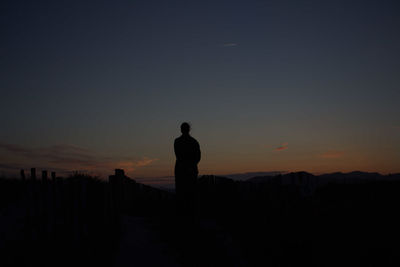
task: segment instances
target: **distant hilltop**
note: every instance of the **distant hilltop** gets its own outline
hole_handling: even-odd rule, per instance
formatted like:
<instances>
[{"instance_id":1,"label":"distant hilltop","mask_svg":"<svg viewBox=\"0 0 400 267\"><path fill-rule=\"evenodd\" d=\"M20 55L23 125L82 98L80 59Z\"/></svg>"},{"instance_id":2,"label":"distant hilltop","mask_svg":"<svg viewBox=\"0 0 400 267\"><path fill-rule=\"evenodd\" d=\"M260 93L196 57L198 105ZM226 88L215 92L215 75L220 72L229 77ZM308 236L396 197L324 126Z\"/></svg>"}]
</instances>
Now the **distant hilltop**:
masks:
<instances>
[{"instance_id":1,"label":"distant hilltop","mask_svg":"<svg viewBox=\"0 0 400 267\"><path fill-rule=\"evenodd\" d=\"M206 180L212 177L217 180L232 181L250 183L268 183L276 185L296 185L304 188L305 194L308 194L305 192L313 192L318 187L333 183L336 184L356 184L373 181L389 181L400 180L400 173L396 174L383 175L375 172L367 172L355 171L347 173L338 172L319 175L314 175L310 173L302 171L300 172L291 172L291 173L280 171L275 171L271 172L252 172L224 175L203 175L199 176L199 180ZM146 184L148 184L161 189L173 192L175 187L174 182L174 176L169 177L153 178L138 178L137 180Z\"/></svg>"},{"instance_id":2,"label":"distant hilltop","mask_svg":"<svg viewBox=\"0 0 400 267\"><path fill-rule=\"evenodd\" d=\"M272 175L258 176L247 179L246 181L251 182L269 182L273 180L280 180L282 184L298 184L302 182L302 180L315 179L317 180L318 184L335 183L359 183L369 181L385 181L400 180L400 173L394 174L383 175L375 172L370 173L370 172L353 171L348 173L337 172L333 173L318 175L314 175L310 173L306 172L295 172L284 174Z\"/></svg>"},{"instance_id":3,"label":"distant hilltop","mask_svg":"<svg viewBox=\"0 0 400 267\"><path fill-rule=\"evenodd\" d=\"M308 196L313 195L318 188L331 184L360 184L372 182L396 181L400 181L400 173L396 174L382 175L378 173L373 173L356 171L347 173L336 172L336 173L317 175L302 171L304 172L294 172L282 174L257 176L242 181L222 176L204 175L199 178L199 184L227 184L236 182L246 187L246 184L251 185L255 185L259 184L263 186L265 185L271 188L277 188L282 186L286 187L297 188L296 190L303 196Z\"/></svg>"},{"instance_id":4,"label":"distant hilltop","mask_svg":"<svg viewBox=\"0 0 400 267\"><path fill-rule=\"evenodd\" d=\"M223 175L221 176L225 177L230 178L234 180L247 180L251 178L257 177L274 176L287 173L288 172L282 171L271 171L269 172L249 172L233 174Z\"/></svg>"}]
</instances>

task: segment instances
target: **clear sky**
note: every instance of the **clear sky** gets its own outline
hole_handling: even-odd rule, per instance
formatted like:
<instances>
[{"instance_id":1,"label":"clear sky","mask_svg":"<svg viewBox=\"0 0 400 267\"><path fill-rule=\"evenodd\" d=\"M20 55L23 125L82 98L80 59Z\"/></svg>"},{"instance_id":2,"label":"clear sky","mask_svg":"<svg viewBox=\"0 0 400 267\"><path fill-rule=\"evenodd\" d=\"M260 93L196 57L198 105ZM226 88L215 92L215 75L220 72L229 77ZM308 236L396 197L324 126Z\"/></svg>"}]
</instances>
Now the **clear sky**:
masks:
<instances>
[{"instance_id":1,"label":"clear sky","mask_svg":"<svg viewBox=\"0 0 400 267\"><path fill-rule=\"evenodd\" d=\"M131 177L173 176L174 159L173 142L178 135L180 122L191 121L193 128L192 134L200 143L203 157L199 167L201 174L222 174L259 171L306 171L317 173L360 170L385 173L400 172L400 1L301 1L160 1L23 1L1 1L0 84L0 167L4 172L33 167L55 170L83 170L104 175L112 173L114 168L124 168Z\"/></svg>"}]
</instances>

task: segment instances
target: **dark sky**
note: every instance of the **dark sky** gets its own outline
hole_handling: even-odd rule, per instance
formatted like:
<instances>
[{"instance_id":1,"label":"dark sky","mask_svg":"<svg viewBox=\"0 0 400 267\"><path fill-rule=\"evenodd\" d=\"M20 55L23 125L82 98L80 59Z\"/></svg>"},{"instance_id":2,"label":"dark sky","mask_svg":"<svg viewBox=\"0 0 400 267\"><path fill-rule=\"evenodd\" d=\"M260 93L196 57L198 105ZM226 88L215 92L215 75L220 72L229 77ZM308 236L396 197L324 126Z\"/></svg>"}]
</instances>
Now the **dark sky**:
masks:
<instances>
[{"instance_id":1,"label":"dark sky","mask_svg":"<svg viewBox=\"0 0 400 267\"><path fill-rule=\"evenodd\" d=\"M179 123L188 120L193 124L193 136L199 140L204 156L200 168L200 173L223 173L276 170L321 172L358 170L386 172L400 172L400 62L400 5L398 1L149 1L14 1L1 2L0 83L1 92L0 119L0 162L4 169L28 168L32 166L65 169L77 169L109 173L116 167L123 167L135 175L144 176L170 175L173 170L174 159L172 141L179 133Z\"/></svg>"}]
</instances>

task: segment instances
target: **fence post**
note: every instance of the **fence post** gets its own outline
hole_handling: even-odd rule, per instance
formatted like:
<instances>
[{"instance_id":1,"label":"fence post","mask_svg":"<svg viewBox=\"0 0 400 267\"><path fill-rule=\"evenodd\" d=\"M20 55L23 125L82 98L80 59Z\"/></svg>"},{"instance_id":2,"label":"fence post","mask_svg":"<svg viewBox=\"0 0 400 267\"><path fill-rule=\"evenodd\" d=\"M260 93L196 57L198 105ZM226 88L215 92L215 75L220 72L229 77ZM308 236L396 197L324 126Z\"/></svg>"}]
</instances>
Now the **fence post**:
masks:
<instances>
[{"instance_id":1,"label":"fence post","mask_svg":"<svg viewBox=\"0 0 400 267\"><path fill-rule=\"evenodd\" d=\"M79 174L78 174L74 176L73 191L73 229L75 241L79 241L80 239L79 229L80 217L80 193L81 185L80 187L81 180Z\"/></svg>"},{"instance_id":2,"label":"fence post","mask_svg":"<svg viewBox=\"0 0 400 267\"><path fill-rule=\"evenodd\" d=\"M103 215L103 226L108 226L109 224L109 220L110 202L109 187L109 183L104 182L103 185L103 208L104 206Z\"/></svg>"},{"instance_id":3,"label":"fence post","mask_svg":"<svg viewBox=\"0 0 400 267\"><path fill-rule=\"evenodd\" d=\"M126 190L127 184L126 177L123 169L115 169L115 174L118 178L119 182L120 206L120 212L126 212L127 208L127 194Z\"/></svg>"},{"instance_id":4,"label":"fence post","mask_svg":"<svg viewBox=\"0 0 400 267\"><path fill-rule=\"evenodd\" d=\"M110 175L109 178L109 182L110 190L112 215L113 219L113 223L115 226L115 230L119 232L120 221L122 201L123 188L122 184L124 177L125 179L124 171L121 169L116 169L115 171L115 175Z\"/></svg>"},{"instance_id":5,"label":"fence post","mask_svg":"<svg viewBox=\"0 0 400 267\"><path fill-rule=\"evenodd\" d=\"M87 196L88 198L87 191L87 185L88 181L85 176L81 177L80 178L81 182L80 183L80 191L81 195L80 200L80 234L82 238L86 237L88 230L87 224L88 222L87 217L88 219L87 206Z\"/></svg>"},{"instance_id":6,"label":"fence post","mask_svg":"<svg viewBox=\"0 0 400 267\"><path fill-rule=\"evenodd\" d=\"M28 196L28 190L29 190L28 186L26 182L26 179L25 174L23 169L21 169L20 172L21 180L22 184L21 189L22 187L22 191L19 193L22 194L22 199L23 197L24 201L26 201ZM27 204L24 204L25 208L27 208ZM26 210L28 214L28 209L26 209Z\"/></svg>"},{"instance_id":7,"label":"fence post","mask_svg":"<svg viewBox=\"0 0 400 267\"><path fill-rule=\"evenodd\" d=\"M49 173L45 170L43 170L42 173L42 182L47 182L48 174Z\"/></svg>"},{"instance_id":8,"label":"fence post","mask_svg":"<svg viewBox=\"0 0 400 267\"><path fill-rule=\"evenodd\" d=\"M49 218L48 205L49 204L48 197L48 187L47 189L48 183L48 173L45 169L42 172L42 193L41 197L42 205L42 209L41 214L42 212L42 218L41 225L43 233L46 237L47 238L49 233L48 216Z\"/></svg>"},{"instance_id":9,"label":"fence post","mask_svg":"<svg viewBox=\"0 0 400 267\"><path fill-rule=\"evenodd\" d=\"M56 189L57 191L56 182L56 174L55 172L51 172L51 197L52 201L51 208L51 229L53 241L56 237L56 229L57 211L57 198Z\"/></svg>"},{"instance_id":10,"label":"fence post","mask_svg":"<svg viewBox=\"0 0 400 267\"><path fill-rule=\"evenodd\" d=\"M124 187L125 174L123 169L115 169L115 175L117 183L116 190L116 195L118 202L118 212L121 213L124 209L125 200Z\"/></svg>"},{"instance_id":11,"label":"fence post","mask_svg":"<svg viewBox=\"0 0 400 267\"><path fill-rule=\"evenodd\" d=\"M34 182L36 179L36 169L35 168L31 168L31 178Z\"/></svg>"},{"instance_id":12,"label":"fence post","mask_svg":"<svg viewBox=\"0 0 400 267\"><path fill-rule=\"evenodd\" d=\"M31 173L30 192L30 196L32 201L31 208L31 218L36 217L38 208L38 195L36 181L36 168L31 168Z\"/></svg>"},{"instance_id":13,"label":"fence post","mask_svg":"<svg viewBox=\"0 0 400 267\"><path fill-rule=\"evenodd\" d=\"M26 220L27 220L26 223L28 223L31 221L29 220L30 214L30 209L29 205L31 205L31 201L29 187L28 183L26 183L26 179L25 174L23 168L22 170L21 168L20 173L22 184L22 192L19 192L22 194L22 198L24 202L23 206Z\"/></svg>"}]
</instances>

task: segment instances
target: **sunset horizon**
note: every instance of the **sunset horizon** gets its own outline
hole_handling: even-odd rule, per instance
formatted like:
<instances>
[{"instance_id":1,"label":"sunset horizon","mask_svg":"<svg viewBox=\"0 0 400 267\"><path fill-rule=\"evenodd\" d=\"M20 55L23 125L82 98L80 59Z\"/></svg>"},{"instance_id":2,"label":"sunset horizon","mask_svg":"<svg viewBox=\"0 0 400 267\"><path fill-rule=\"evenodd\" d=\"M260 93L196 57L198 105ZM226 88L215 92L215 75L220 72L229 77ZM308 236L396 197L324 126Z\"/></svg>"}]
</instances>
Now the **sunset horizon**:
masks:
<instances>
[{"instance_id":1,"label":"sunset horizon","mask_svg":"<svg viewBox=\"0 0 400 267\"><path fill-rule=\"evenodd\" d=\"M23 0L20 5L11 1L6 4L2 47L1 80L2 99L0 123L0 172L32 167L71 171L80 170L106 175L116 168L123 168L131 176L145 177L173 175L175 160L173 142L180 134L179 125L186 120L193 125L192 136L198 140L203 156L199 166L200 173L217 174L277 170L319 173L358 170L385 173L400 173L400 106L397 101L400 97L398 68L400 39L398 32L399 21L396 1L359 3L329 2L323 4L304 2L235 2L168 4L155 0L146 2L92 3L32 3Z\"/></svg>"},{"instance_id":2,"label":"sunset horizon","mask_svg":"<svg viewBox=\"0 0 400 267\"><path fill-rule=\"evenodd\" d=\"M307 266L312 267L400 266L400 218L398 214L400 197L400 0L236 0L167 1L159 0L78 0L56 1L3 0L0 5L1 30L0 55L0 257L2 266L57 267L84 266L109 267L145 266L186 267L198 266L271 267Z\"/></svg>"}]
</instances>

